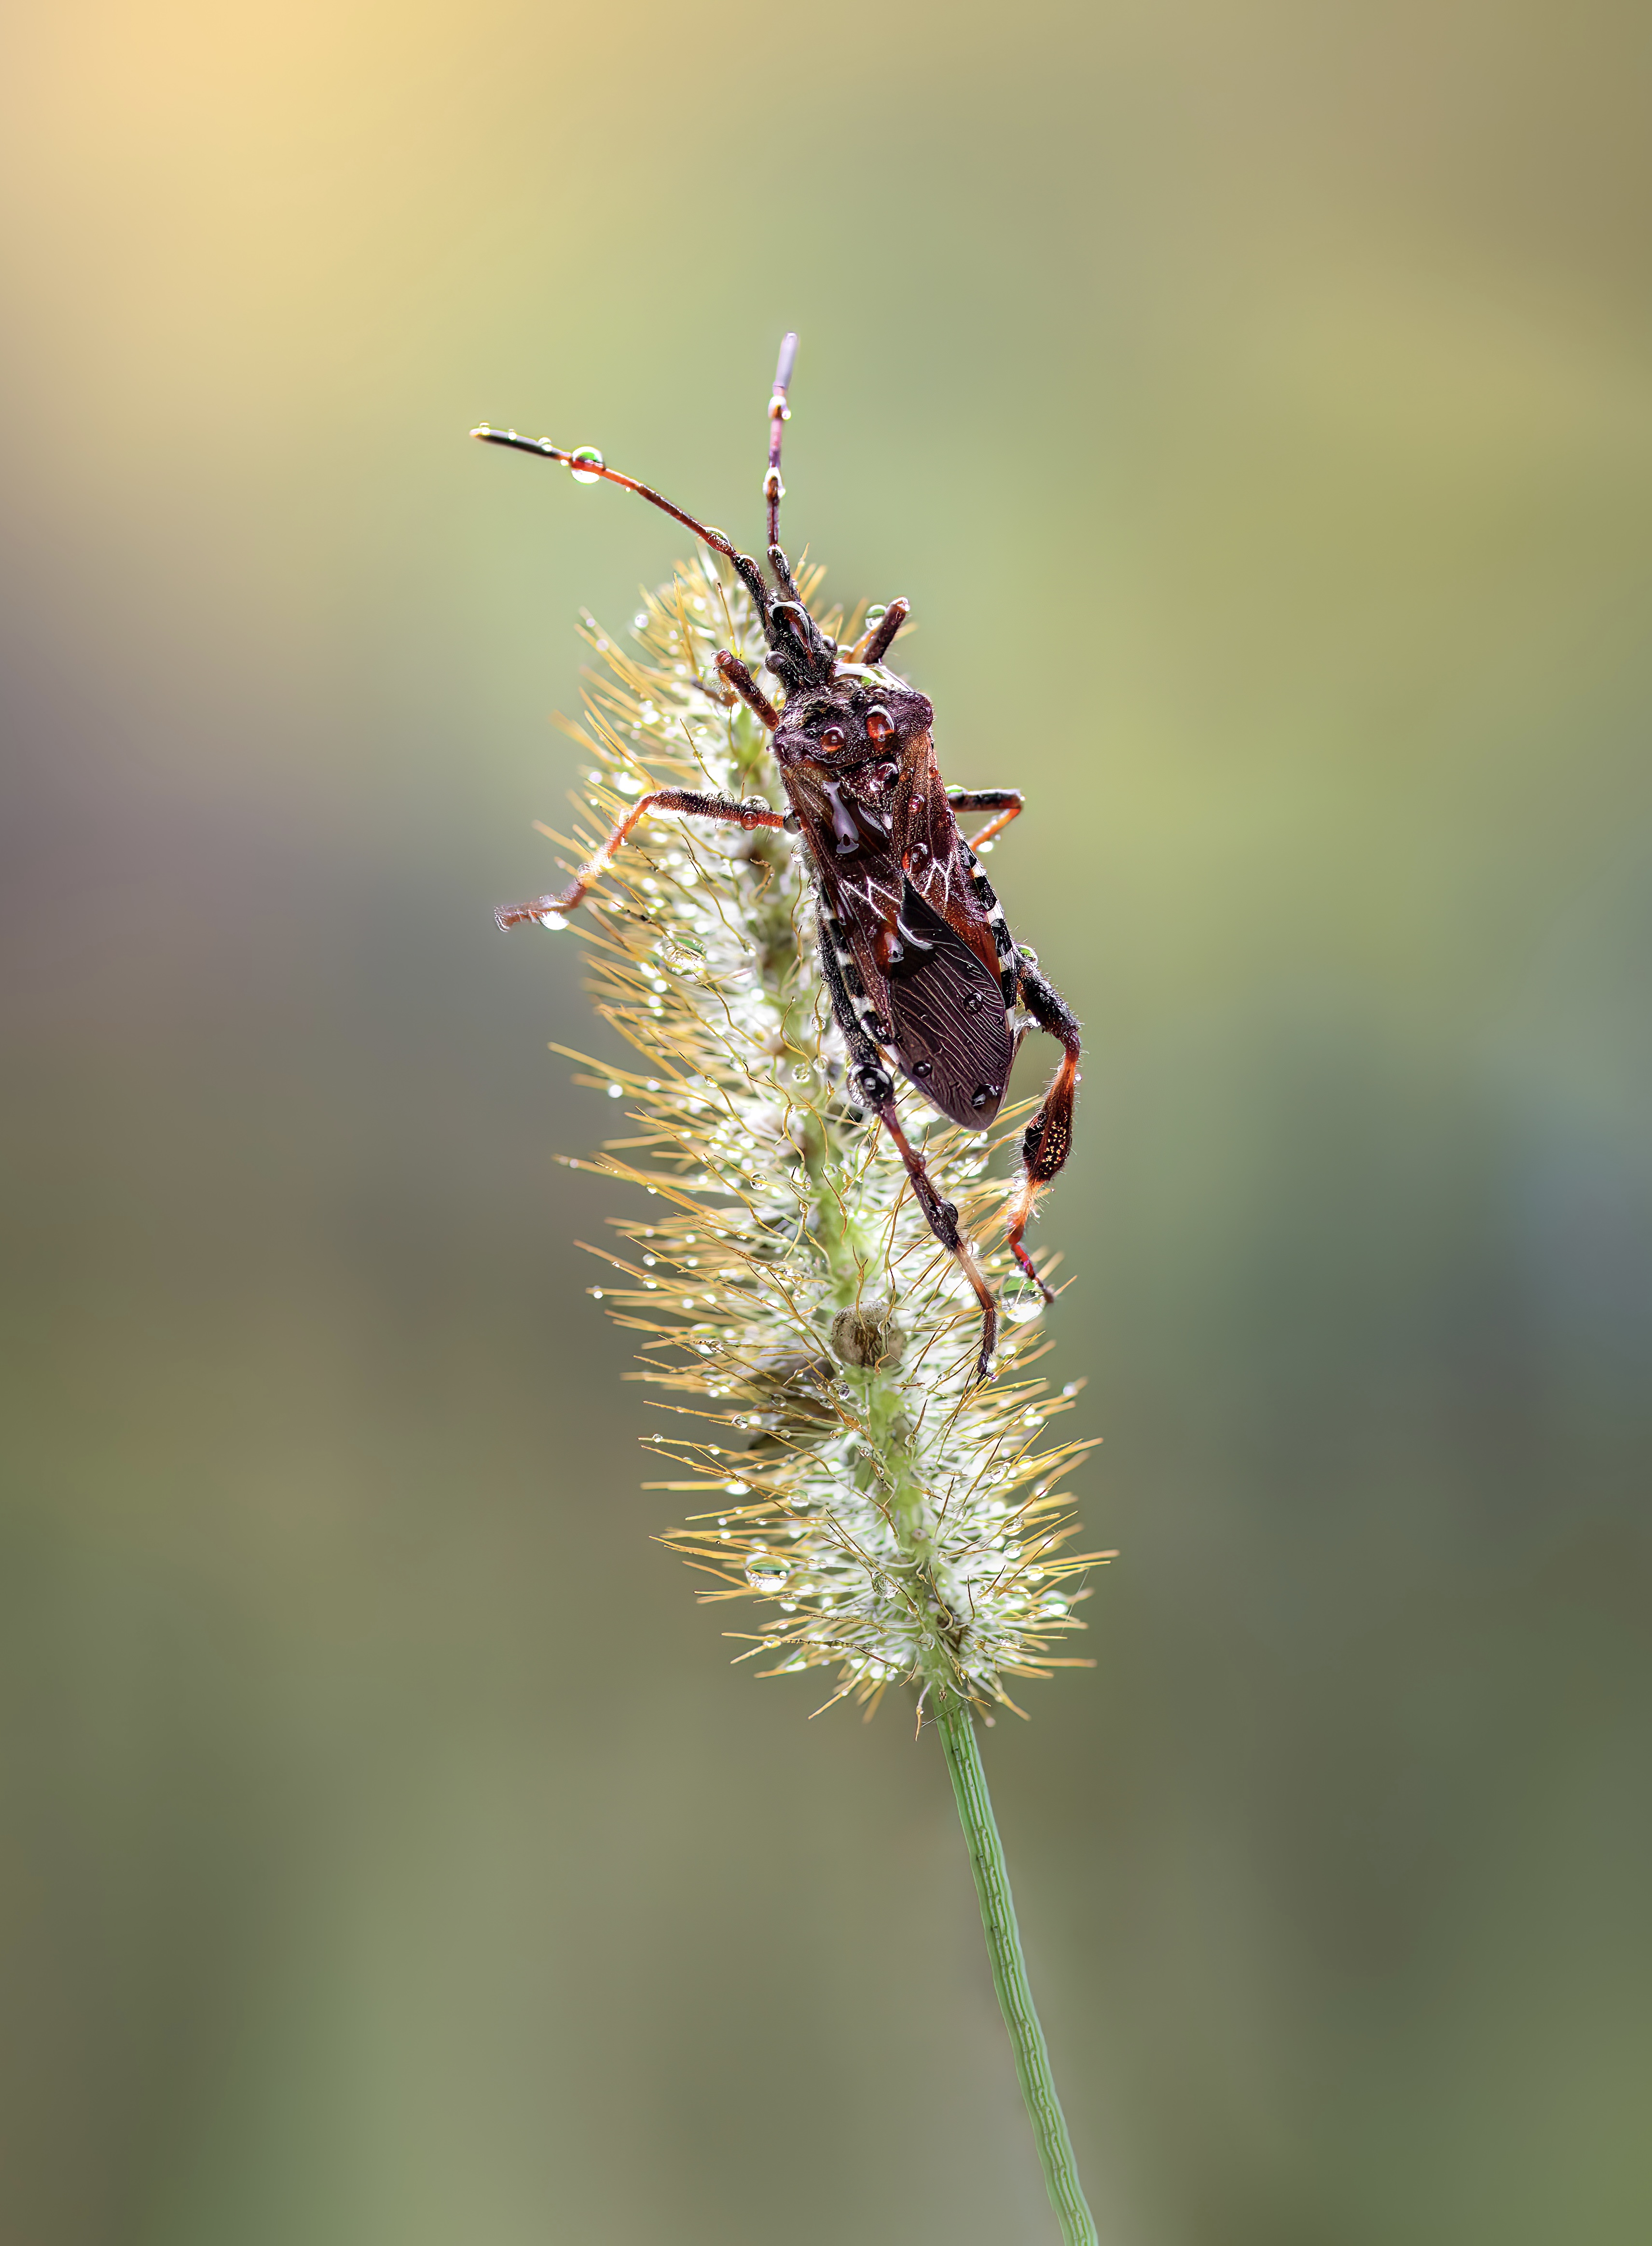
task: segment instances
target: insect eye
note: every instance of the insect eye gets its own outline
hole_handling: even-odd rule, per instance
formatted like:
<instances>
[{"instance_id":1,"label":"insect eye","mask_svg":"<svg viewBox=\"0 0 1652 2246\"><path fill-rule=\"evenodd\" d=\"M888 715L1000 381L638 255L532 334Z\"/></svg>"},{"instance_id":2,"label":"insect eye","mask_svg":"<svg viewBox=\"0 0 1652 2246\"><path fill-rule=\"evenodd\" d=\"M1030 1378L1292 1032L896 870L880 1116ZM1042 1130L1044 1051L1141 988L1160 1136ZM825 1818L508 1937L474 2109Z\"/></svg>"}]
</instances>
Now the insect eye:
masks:
<instances>
[{"instance_id":1,"label":"insect eye","mask_svg":"<svg viewBox=\"0 0 1652 2246\"><path fill-rule=\"evenodd\" d=\"M866 727L868 737L874 745L887 740L894 732L894 721L886 709L880 705L872 709L866 717Z\"/></svg>"},{"instance_id":2,"label":"insect eye","mask_svg":"<svg viewBox=\"0 0 1652 2246\"><path fill-rule=\"evenodd\" d=\"M821 746L829 751L840 750L844 746L846 736L841 727L831 725L824 730L820 737Z\"/></svg>"}]
</instances>

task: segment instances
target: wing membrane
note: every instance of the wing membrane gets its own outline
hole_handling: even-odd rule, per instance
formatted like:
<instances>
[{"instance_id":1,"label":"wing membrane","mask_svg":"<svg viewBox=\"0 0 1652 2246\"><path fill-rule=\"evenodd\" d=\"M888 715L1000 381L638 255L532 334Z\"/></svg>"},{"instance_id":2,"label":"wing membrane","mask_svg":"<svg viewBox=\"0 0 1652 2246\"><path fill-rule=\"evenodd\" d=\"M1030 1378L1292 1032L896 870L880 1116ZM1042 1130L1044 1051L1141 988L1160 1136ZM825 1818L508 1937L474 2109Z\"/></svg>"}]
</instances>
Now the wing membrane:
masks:
<instances>
[{"instance_id":1,"label":"wing membrane","mask_svg":"<svg viewBox=\"0 0 1652 2246\"><path fill-rule=\"evenodd\" d=\"M1000 983L908 881L901 909L901 933L912 938L901 962L889 970L887 985L893 1043L901 1068L922 1095L951 1120L964 1126L985 1129L995 1120L1008 1084L1014 1046Z\"/></svg>"}]
</instances>

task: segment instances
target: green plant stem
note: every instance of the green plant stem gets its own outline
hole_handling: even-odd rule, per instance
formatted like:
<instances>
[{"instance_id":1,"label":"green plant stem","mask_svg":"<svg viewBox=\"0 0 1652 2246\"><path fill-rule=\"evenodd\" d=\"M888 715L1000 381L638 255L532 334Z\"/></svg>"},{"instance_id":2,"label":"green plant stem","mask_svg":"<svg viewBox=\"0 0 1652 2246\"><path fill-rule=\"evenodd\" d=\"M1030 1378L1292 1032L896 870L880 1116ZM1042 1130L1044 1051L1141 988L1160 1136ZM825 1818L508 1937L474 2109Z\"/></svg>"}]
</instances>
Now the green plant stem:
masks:
<instances>
[{"instance_id":1,"label":"green plant stem","mask_svg":"<svg viewBox=\"0 0 1652 2246\"><path fill-rule=\"evenodd\" d=\"M969 1710L953 1692L941 1691L936 1719L969 1852L996 1991L1013 2047L1023 2095L1033 2127L1050 2198L1060 2222L1066 2246L1097 2246L1097 2229L1084 2198L1026 1970L1007 1871Z\"/></svg>"}]
</instances>

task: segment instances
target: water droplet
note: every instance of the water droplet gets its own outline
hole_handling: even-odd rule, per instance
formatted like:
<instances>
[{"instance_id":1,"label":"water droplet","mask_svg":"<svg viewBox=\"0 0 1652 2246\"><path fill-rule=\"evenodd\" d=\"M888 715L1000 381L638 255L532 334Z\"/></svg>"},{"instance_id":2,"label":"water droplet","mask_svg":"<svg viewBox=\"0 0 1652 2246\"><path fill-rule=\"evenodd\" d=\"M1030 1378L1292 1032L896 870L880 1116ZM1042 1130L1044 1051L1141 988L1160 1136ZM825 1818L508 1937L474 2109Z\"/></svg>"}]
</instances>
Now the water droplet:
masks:
<instances>
[{"instance_id":1,"label":"water droplet","mask_svg":"<svg viewBox=\"0 0 1652 2246\"><path fill-rule=\"evenodd\" d=\"M745 1563L744 1572L747 1582L755 1589L767 1590L778 1589L785 1582L791 1572L789 1564L785 1559L776 1556L753 1555Z\"/></svg>"},{"instance_id":2,"label":"water droplet","mask_svg":"<svg viewBox=\"0 0 1652 2246\"><path fill-rule=\"evenodd\" d=\"M601 480L600 472L604 466L603 456L595 447L583 446L575 450L572 455L571 472L574 481L582 484L593 484ZM580 463L589 464L582 468Z\"/></svg>"},{"instance_id":3,"label":"water droplet","mask_svg":"<svg viewBox=\"0 0 1652 2246\"><path fill-rule=\"evenodd\" d=\"M547 931L557 932L565 929L568 925L568 919L561 914L554 910L547 909L534 915L538 924Z\"/></svg>"},{"instance_id":4,"label":"water droplet","mask_svg":"<svg viewBox=\"0 0 1652 2246\"><path fill-rule=\"evenodd\" d=\"M622 1097L622 1086L615 1083L610 1083L607 1088L608 1096L611 1099L617 1099Z\"/></svg>"},{"instance_id":5,"label":"water droplet","mask_svg":"<svg viewBox=\"0 0 1652 2246\"><path fill-rule=\"evenodd\" d=\"M794 1065L791 1072L792 1081L800 1086L806 1085L812 1081L814 1072L812 1068L808 1063L800 1063Z\"/></svg>"},{"instance_id":6,"label":"water droplet","mask_svg":"<svg viewBox=\"0 0 1652 2246\"><path fill-rule=\"evenodd\" d=\"M933 1073L934 1063L927 1058L914 1062L910 1073L914 1079L922 1080L928 1079Z\"/></svg>"},{"instance_id":7,"label":"water droplet","mask_svg":"<svg viewBox=\"0 0 1652 2246\"><path fill-rule=\"evenodd\" d=\"M588 1290L594 1299L602 1299L603 1296L603 1290L599 1287L594 1287Z\"/></svg>"},{"instance_id":8,"label":"water droplet","mask_svg":"<svg viewBox=\"0 0 1652 2246\"><path fill-rule=\"evenodd\" d=\"M881 622L887 614L887 606L880 604L874 604L867 609L865 617L865 627L871 628Z\"/></svg>"}]
</instances>

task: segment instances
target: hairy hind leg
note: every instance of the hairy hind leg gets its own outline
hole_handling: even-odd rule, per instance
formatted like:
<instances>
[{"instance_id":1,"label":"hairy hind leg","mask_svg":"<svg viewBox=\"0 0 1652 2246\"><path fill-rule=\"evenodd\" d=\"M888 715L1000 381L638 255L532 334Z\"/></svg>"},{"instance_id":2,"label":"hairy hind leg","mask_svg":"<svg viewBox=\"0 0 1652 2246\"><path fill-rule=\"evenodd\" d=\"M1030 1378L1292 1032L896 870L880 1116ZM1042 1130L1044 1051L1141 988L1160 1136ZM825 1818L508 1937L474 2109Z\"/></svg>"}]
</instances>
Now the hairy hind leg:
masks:
<instances>
[{"instance_id":1,"label":"hairy hind leg","mask_svg":"<svg viewBox=\"0 0 1652 2246\"><path fill-rule=\"evenodd\" d=\"M1061 1171L1070 1154L1081 1048L1078 1021L1054 986L1040 974L1025 952L1016 953L1017 993L1040 1028L1058 1039L1064 1048L1064 1058L1039 1109L1023 1133L1021 1149L1023 1175L1007 1216L1008 1244L1025 1276L1040 1289L1046 1300L1054 1300L1051 1290L1044 1283L1022 1241L1040 1191Z\"/></svg>"},{"instance_id":2,"label":"hairy hind leg","mask_svg":"<svg viewBox=\"0 0 1652 2246\"><path fill-rule=\"evenodd\" d=\"M668 810L740 826L748 832L760 827L782 828L784 818L757 798L744 804L682 789L665 789L645 793L616 825L598 853L581 868L568 889L519 905L498 908L494 915L500 927L506 929L529 920L558 926L561 916L579 906L594 881L603 873L640 820L654 809Z\"/></svg>"},{"instance_id":3,"label":"hairy hind leg","mask_svg":"<svg viewBox=\"0 0 1652 2246\"><path fill-rule=\"evenodd\" d=\"M977 1382L989 1378L996 1340L998 1316L996 1300L976 1260L970 1242L959 1225L956 1206L942 1198L930 1178L921 1153L910 1144L898 1120L893 1079L862 1024L846 978L854 968L839 922L823 913L820 943L822 965L836 1019L850 1052L854 1086L892 1140L906 1167L914 1195L935 1238L954 1257L968 1278L983 1312L976 1377Z\"/></svg>"}]
</instances>

